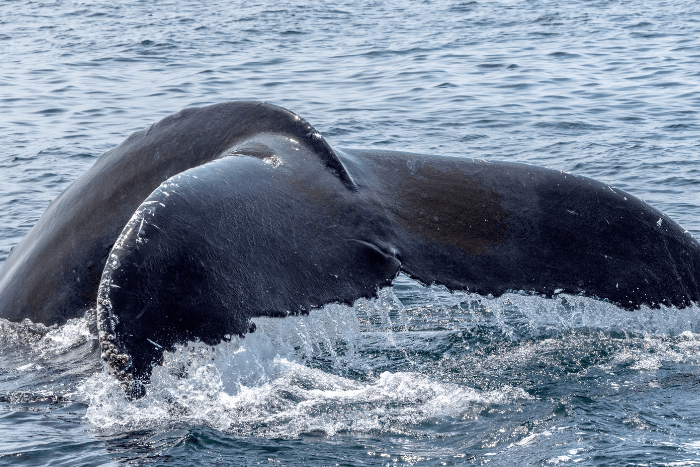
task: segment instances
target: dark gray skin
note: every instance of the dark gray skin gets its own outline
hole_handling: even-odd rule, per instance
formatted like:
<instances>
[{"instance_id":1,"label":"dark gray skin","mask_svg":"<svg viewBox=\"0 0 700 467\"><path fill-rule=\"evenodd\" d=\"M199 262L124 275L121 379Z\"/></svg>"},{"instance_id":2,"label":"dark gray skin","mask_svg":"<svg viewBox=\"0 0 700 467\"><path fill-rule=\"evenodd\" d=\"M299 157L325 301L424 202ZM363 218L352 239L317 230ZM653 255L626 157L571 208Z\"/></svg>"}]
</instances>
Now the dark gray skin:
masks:
<instances>
[{"instance_id":1,"label":"dark gray skin","mask_svg":"<svg viewBox=\"0 0 700 467\"><path fill-rule=\"evenodd\" d=\"M300 133L317 133L310 125L290 112L275 106L257 102L239 102L198 109L187 109L170 116L131 136L117 147L107 152L85 173L52 202L37 223L12 251L0 270L0 317L17 322L27 317L37 322L48 324L62 324L95 304L96 294L106 259L116 239L140 204L163 182L174 175L221 157L241 140L259 132ZM319 153L330 151L325 142L321 139L313 142Z\"/></svg>"},{"instance_id":2,"label":"dark gray skin","mask_svg":"<svg viewBox=\"0 0 700 467\"><path fill-rule=\"evenodd\" d=\"M700 244L687 232L657 210L626 193L590 179L528 165L389 152L353 150L333 151L311 126L293 113L268 104L236 102L180 112L133 136L98 160L94 167L68 188L51 206L0 269L0 316L16 321L27 317L46 324L61 323L95 305L103 358L132 394L140 395L154 365L176 344L198 339L212 346L231 335L243 335L252 330L250 318L304 313L331 302L351 304L360 297L373 297L401 271L424 283L497 296L509 290L523 290L551 296L561 291L606 299L626 308L693 305L700 298ZM103 269L98 288L96 269Z\"/></svg>"}]
</instances>

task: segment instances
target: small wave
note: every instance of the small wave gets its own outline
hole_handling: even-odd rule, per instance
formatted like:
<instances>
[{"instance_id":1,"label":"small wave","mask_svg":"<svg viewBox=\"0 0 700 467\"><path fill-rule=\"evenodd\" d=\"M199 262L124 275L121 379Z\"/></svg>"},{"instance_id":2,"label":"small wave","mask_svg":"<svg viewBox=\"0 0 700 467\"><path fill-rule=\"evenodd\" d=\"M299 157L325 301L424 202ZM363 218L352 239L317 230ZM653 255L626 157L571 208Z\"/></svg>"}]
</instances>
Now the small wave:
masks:
<instances>
[{"instance_id":1,"label":"small wave","mask_svg":"<svg viewBox=\"0 0 700 467\"><path fill-rule=\"evenodd\" d=\"M556 58L561 58L565 59L574 58L578 58L582 56L580 55L575 53L571 53L560 51L557 52L549 53L548 56Z\"/></svg>"},{"instance_id":2,"label":"small wave","mask_svg":"<svg viewBox=\"0 0 700 467\"><path fill-rule=\"evenodd\" d=\"M535 123L535 127L546 128L550 128L558 130L573 131L601 131L606 129L598 125L595 125L582 122L570 121L563 121L559 122L541 122Z\"/></svg>"},{"instance_id":3,"label":"small wave","mask_svg":"<svg viewBox=\"0 0 700 467\"><path fill-rule=\"evenodd\" d=\"M35 324L31 320L26 319L19 323L9 321L5 319L0 319L0 345L5 348L17 345L33 345L40 341L43 337L51 331L58 329L58 326L46 326L40 323Z\"/></svg>"},{"instance_id":4,"label":"small wave","mask_svg":"<svg viewBox=\"0 0 700 467\"><path fill-rule=\"evenodd\" d=\"M55 325L49 326L39 323L34 323L28 318L19 323L9 321L5 319L0 319L0 345L5 350L22 350L26 348L31 348L32 354L42 357L47 357L64 353L84 344L90 340L96 340L97 337L91 324L92 316L89 311L85 317L71 319L65 324L61 326Z\"/></svg>"},{"instance_id":5,"label":"small wave","mask_svg":"<svg viewBox=\"0 0 700 467\"><path fill-rule=\"evenodd\" d=\"M27 319L20 323L14 323L0 318L0 402L12 404L56 403L70 401L77 385L87 377L101 371L102 367L98 355L98 340L90 325L91 320L87 317L69 320L64 326L47 326L33 323Z\"/></svg>"}]
</instances>

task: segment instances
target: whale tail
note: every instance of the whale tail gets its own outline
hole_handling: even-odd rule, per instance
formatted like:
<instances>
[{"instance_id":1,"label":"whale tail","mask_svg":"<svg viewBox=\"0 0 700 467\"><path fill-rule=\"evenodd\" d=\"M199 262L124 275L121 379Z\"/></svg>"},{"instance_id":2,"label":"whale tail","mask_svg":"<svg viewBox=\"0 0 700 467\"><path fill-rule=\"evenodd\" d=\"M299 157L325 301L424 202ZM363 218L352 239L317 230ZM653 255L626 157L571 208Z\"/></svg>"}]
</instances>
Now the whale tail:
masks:
<instances>
[{"instance_id":1,"label":"whale tail","mask_svg":"<svg viewBox=\"0 0 700 467\"><path fill-rule=\"evenodd\" d=\"M54 201L0 269L0 318L55 324L79 315L97 299L97 318L102 357L136 396L165 351L193 339L210 344L251 331L251 317L299 314L332 302L351 304L360 297L373 297L401 271L424 283L497 296L512 289L551 296L563 292L607 299L629 310L645 306L688 306L700 300L700 244L668 217L629 194L584 177L522 164L377 151L334 151L312 126L288 110L258 102L235 102L179 112L134 135L102 157Z\"/></svg>"},{"instance_id":2,"label":"whale tail","mask_svg":"<svg viewBox=\"0 0 700 467\"><path fill-rule=\"evenodd\" d=\"M98 328L104 358L115 374L132 386L132 393L138 395L140 385L132 381L148 379L152 365L160 361L163 351L191 339L213 345L232 335L243 335L251 330L250 318L258 316L283 316L302 313L331 302L352 303L360 297L375 297L378 287L389 286L400 269L400 262L386 246L392 231L381 214L346 180L316 156L315 148L279 135L262 135L252 142L248 141L221 158L169 178L144 201L126 225L108 257L98 293L97 306Z\"/></svg>"},{"instance_id":3,"label":"whale tail","mask_svg":"<svg viewBox=\"0 0 700 467\"><path fill-rule=\"evenodd\" d=\"M346 152L370 171L376 179L375 195L395 228L396 240L403 271L422 282L442 284L452 290L468 290L485 295L499 295L507 291L522 291L550 296L562 291L605 299L631 311L643 305L687 307L700 300L700 245L690 233L664 214L628 193L592 179L526 164L355 150Z\"/></svg>"},{"instance_id":4,"label":"whale tail","mask_svg":"<svg viewBox=\"0 0 700 467\"><path fill-rule=\"evenodd\" d=\"M699 298L700 247L696 241L666 216L630 195L587 178L521 164L500 163L396 153L338 152L344 170L359 175L351 187L316 157L314 148L279 135L261 135L231 152L229 156L189 170L167 180L142 203L114 245L104 270L98 295L98 325L104 359L136 396L165 351L192 339L213 345L233 335L243 335L252 330L250 319L257 316L279 317L302 313L332 302L351 304L360 297L375 297L379 288L390 285L400 270L423 283L493 295L519 290L551 296L563 292L607 299L629 309L646 306L688 306Z\"/></svg>"}]
</instances>

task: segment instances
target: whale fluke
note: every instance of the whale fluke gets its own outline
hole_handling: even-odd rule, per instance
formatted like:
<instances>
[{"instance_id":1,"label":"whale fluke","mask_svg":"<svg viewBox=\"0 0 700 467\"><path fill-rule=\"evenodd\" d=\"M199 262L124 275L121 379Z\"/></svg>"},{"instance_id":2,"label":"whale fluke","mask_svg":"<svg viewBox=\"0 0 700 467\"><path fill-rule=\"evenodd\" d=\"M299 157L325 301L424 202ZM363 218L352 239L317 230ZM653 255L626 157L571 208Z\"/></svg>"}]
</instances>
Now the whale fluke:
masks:
<instances>
[{"instance_id":1,"label":"whale fluke","mask_svg":"<svg viewBox=\"0 0 700 467\"><path fill-rule=\"evenodd\" d=\"M525 164L355 149L334 150L309 123L286 109L258 102L234 102L181 111L136 134L106 154L57 198L0 269L0 317L15 321L27 318L47 324L61 323L95 306L103 359L134 396L140 395L153 367L173 345L195 339L210 344L252 331L251 317L296 315L333 302L351 304L361 297L373 297L401 272L427 284L497 296L512 290L551 296L564 292L607 300L629 310L663 306L688 307L700 301L700 243L666 215L629 194L592 179Z\"/></svg>"}]
</instances>

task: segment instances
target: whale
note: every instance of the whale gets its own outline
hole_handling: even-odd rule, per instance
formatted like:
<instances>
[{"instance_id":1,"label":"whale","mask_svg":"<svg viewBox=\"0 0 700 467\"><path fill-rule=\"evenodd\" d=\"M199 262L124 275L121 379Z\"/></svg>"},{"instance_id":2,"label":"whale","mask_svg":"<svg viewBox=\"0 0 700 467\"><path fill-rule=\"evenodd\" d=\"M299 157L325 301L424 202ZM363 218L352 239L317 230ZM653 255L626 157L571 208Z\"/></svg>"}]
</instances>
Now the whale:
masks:
<instances>
[{"instance_id":1,"label":"whale","mask_svg":"<svg viewBox=\"0 0 700 467\"><path fill-rule=\"evenodd\" d=\"M700 299L700 243L665 214L626 192L590 178L528 164L367 149L333 149L307 121L289 110L264 102L236 101L180 111L134 134L99 159L52 202L30 232L12 250L0 270L0 318L57 325L88 313L96 323L102 360L131 395L143 395L152 370L175 345L197 340L211 346L256 330L251 318L304 314L330 303L352 304L360 298L372 298L402 273L420 282L495 297L514 290L551 297L562 293L592 297L627 309L692 306Z\"/></svg>"}]
</instances>

